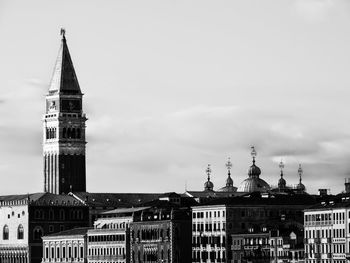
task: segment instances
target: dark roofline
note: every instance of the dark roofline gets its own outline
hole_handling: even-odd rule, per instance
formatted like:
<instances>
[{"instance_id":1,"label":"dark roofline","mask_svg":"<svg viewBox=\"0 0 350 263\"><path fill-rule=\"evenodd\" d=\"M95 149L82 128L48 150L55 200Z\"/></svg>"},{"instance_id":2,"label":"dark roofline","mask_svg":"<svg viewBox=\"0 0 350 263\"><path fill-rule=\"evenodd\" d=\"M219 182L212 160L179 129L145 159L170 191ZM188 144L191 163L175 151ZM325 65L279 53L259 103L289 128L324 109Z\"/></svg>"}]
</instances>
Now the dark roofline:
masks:
<instances>
[{"instance_id":1,"label":"dark roofline","mask_svg":"<svg viewBox=\"0 0 350 263\"><path fill-rule=\"evenodd\" d=\"M82 236L86 235L88 230L93 229L92 227L82 227L80 228L76 228L55 233L43 236L42 239L49 238L57 237L72 236Z\"/></svg>"}]
</instances>

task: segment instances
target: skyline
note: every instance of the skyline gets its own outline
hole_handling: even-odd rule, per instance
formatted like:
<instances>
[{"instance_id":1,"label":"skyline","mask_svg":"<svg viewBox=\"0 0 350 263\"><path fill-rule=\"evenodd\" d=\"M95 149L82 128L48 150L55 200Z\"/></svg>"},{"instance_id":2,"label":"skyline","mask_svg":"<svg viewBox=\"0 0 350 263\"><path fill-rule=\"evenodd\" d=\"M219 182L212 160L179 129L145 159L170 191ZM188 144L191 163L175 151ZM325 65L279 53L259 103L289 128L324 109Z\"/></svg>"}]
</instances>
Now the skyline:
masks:
<instances>
[{"instance_id":1,"label":"skyline","mask_svg":"<svg viewBox=\"0 0 350 263\"><path fill-rule=\"evenodd\" d=\"M300 162L304 171L303 180L308 192L315 193L318 188L331 188L333 195L343 190L344 178L350 177L350 127L348 113L350 55L348 49L350 42L350 5L346 1L308 0L304 1L264 1L264 5L257 1L221 1L214 4L209 1L179 2L152 1L148 2L135 1L136 5L121 1L100 3L96 1L82 2L55 1L49 4L44 1L0 1L0 31L3 39L0 43L1 70L0 119L0 173L7 178L7 184L0 187L0 194L43 192L42 135L42 118L45 100L60 42L59 30L63 26L66 30L67 41L82 91L85 95L83 107L87 117L87 192L184 192L186 184L188 190L202 190L205 181L207 164L211 164L214 190L224 186L227 175L225 164L229 156L233 164L231 175L236 187L247 177L247 170L251 164L250 147L254 145L258 153L257 164L262 170L261 178L275 186L280 176L279 163L282 157L285 164L284 177L288 184L297 184L299 177L297 171Z\"/></svg>"}]
</instances>

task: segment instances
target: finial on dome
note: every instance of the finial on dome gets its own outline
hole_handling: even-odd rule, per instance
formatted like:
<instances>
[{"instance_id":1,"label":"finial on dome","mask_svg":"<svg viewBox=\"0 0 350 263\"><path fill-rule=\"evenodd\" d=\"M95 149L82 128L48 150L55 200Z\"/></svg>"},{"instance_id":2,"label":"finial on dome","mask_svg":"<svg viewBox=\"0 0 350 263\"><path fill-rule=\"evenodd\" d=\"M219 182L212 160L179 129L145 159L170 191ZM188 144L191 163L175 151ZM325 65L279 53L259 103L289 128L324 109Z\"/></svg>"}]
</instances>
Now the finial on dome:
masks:
<instances>
[{"instance_id":1,"label":"finial on dome","mask_svg":"<svg viewBox=\"0 0 350 263\"><path fill-rule=\"evenodd\" d=\"M301 166L301 164L299 164L298 173L300 177L299 180L300 184L302 180L302 178L303 170Z\"/></svg>"},{"instance_id":2,"label":"finial on dome","mask_svg":"<svg viewBox=\"0 0 350 263\"><path fill-rule=\"evenodd\" d=\"M65 28L61 28L60 30L60 34L62 37L62 39L65 39L65 32L66 32Z\"/></svg>"},{"instance_id":3,"label":"finial on dome","mask_svg":"<svg viewBox=\"0 0 350 263\"><path fill-rule=\"evenodd\" d=\"M208 165L205 171L206 171L206 172L208 176L209 179L210 177L210 175L212 171L210 167L210 164L208 164Z\"/></svg>"},{"instance_id":4,"label":"finial on dome","mask_svg":"<svg viewBox=\"0 0 350 263\"><path fill-rule=\"evenodd\" d=\"M230 172L230 171L232 167L232 163L230 159L230 157L228 157L228 160L225 165L228 171L228 175L232 174Z\"/></svg>"},{"instance_id":5,"label":"finial on dome","mask_svg":"<svg viewBox=\"0 0 350 263\"><path fill-rule=\"evenodd\" d=\"M251 150L251 155L253 159L253 164L255 164L255 159L257 155L257 153L254 146L251 146L252 152Z\"/></svg>"},{"instance_id":6,"label":"finial on dome","mask_svg":"<svg viewBox=\"0 0 350 263\"><path fill-rule=\"evenodd\" d=\"M210 176L212 171L210 167L210 165L209 163L205 171L208 177L207 178L207 182L205 182L204 186L205 190L209 190L212 191L214 186L212 182L210 180Z\"/></svg>"},{"instance_id":7,"label":"finial on dome","mask_svg":"<svg viewBox=\"0 0 350 263\"><path fill-rule=\"evenodd\" d=\"M281 177L283 177L283 173L284 165L282 158L279 164L279 166L281 173Z\"/></svg>"}]
</instances>

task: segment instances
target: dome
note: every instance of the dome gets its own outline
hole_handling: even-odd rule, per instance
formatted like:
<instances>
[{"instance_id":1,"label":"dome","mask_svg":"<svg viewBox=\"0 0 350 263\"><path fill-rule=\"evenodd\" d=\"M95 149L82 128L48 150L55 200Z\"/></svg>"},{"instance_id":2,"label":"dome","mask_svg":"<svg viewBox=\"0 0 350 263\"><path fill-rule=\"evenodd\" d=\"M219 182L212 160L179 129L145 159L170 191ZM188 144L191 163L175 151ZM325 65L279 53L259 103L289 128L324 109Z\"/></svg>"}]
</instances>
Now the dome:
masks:
<instances>
[{"instance_id":1,"label":"dome","mask_svg":"<svg viewBox=\"0 0 350 263\"><path fill-rule=\"evenodd\" d=\"M226 186L233 186L233 181L231 177L230 178L230 174L226 180Z\"/></svg>"},{"instance_id":2,"label":"dome","mask_svg":"<svg viewBox=\"0 0 350 263\"><path fill-rule=\"evenodd\" d=\"M303 191L307 190L306 189L305 185L300 182L297 186L297 189Z\"/></svg>"},{"instance_id":3,"label":"dome","mask_svg":"<svg viewBox=\"0 0 350 263\"><path fill-rule=\"evenodd\" d=\"M278 187L281 188L285 188L286 186L286 180L282 177L281 177L278 182Z\"/></svg>"},{"instance_id":4,"label":"dome","mask_svg":"<svg viewBox=\"0 0 350 263\"><path fill-rule=\"evenodd\" d=\"M255 161L252 166L251 165L248 171L248 173L249 177L254 176L259 177L261 173L261 171L259 167L255 165Z\"/></svg>"},{"instance_id":5,"label":"dome","mask_svg":"<svg viewBox=\"0 0 350 263\"><path fill-rule=\"evenodd\" d=\"M262 179L258 177L250 177L246 179L245 179L240 185L237 191L240 192L257 192L255 191L264 192L270 190L270 186Z\"/></svg>"},{"instance_id":6,"label":"dome","mask_svg":"<svg viewBox=\"0 0 350 263\"><path fill-rule=\"evenodd\" d=\"M233 181L230 175L230 171L228 174L228 176L226 180L226 186L223 187L218 190L218 191L223 192L236 192L238 188L233 186Z\"/></svg>"},{"instance_id":7,"label":"dome","mask_svg":"<svg viewBox=\"0 0 350 263\"><path fill-rule=\"evenodd\" d=\"M261 171L259 167L255 165L255 161L256 153L254 146L252 149L251 155L253 158L253 163L250 167L248 171L249 178L245 179L240 185L237 191L240 192L264 192L270 190L270 186L263 179L259 178Z\"/></svg>"},{"instance_id":8,"label":"dome","mask_svg":"<svg viewBox=\"0 0 350 263\"><path fill-rule=\"evenodd\" d=\"M204 187L205 190L211 190L212 191L214 186L212 182L211 182L209 178L208 177L208 181L205 182Z\"/></svg>"}]
</instances>

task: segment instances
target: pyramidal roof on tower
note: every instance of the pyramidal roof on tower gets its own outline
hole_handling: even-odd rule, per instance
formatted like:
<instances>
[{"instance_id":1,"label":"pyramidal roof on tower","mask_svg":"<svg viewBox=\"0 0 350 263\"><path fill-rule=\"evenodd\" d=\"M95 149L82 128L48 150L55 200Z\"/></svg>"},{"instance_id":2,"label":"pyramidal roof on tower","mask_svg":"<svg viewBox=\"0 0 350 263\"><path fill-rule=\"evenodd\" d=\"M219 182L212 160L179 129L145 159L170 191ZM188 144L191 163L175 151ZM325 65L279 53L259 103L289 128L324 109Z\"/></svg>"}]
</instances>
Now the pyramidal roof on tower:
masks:
<instances>
[{"instance_id":1,"label":"pyramidal roof on tower","mask_svg":"<svg viewBox=\"0 0 350 263\"><path fill-rule=\"evenodd\" d=\"M50 94L58 93L73 94L81 94L80 86L79 85L71 58L68 48L65 36L65 30L61 28L61 34L62 38L61 40L61 44L55 66L54 70L49 89Z\"/></svg>"}]
</instances>

